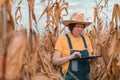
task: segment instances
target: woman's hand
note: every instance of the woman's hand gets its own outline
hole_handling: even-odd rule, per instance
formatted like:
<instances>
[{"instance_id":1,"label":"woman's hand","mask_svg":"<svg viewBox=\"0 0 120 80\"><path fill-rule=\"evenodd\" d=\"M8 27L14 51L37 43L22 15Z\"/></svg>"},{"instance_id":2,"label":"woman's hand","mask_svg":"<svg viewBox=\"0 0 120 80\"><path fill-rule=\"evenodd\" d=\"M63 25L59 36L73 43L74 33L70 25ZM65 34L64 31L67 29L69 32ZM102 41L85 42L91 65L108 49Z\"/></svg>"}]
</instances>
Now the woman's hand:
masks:
<instances>
[{"instance_id":1,"label":"woman's hand","mask_svg":"<svg viewBox=\"0 0 120 80\"><path fill-rule=\"evenodd\" d=\"M76 51L74 53L73 52L71 56L70 54L70 59L74 59L78 57L81 58L81 53Z\"/></svg>"},{"instance_id":2,"label":"woman's hand","mask_svg":"<svg viewBox=\"0 0 120 80\"><path fill-rule=\"evenodd\" d=\"M64 57L61 57L61 52L56 50L54 53L52 60L52 63L56 65L60 65L65 63L69 61L78 57L82 58L81 57L81 53L80 52L76 52L72 53L72 55Z\"/></svg>"}]
</instances>

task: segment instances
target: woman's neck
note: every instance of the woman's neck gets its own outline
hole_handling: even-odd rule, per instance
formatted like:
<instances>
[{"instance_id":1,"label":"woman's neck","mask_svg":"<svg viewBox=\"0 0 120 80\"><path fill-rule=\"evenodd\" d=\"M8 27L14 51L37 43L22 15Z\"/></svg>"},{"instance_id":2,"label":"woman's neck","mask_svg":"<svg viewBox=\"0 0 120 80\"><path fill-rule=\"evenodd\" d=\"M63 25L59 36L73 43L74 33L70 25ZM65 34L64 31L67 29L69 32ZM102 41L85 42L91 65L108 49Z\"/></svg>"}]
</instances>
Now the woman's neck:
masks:
<instances>
[{"instance_id":1,"label":"woman's neck","mask_svg":"<svg viewBox=\"0 0 120 80\"><path fill-rule=\"evenodd\" d=\"M81 38L81 34L77 36L71 33L70 34L73 38L77 39Z\"/></svg>"}]
</instances>

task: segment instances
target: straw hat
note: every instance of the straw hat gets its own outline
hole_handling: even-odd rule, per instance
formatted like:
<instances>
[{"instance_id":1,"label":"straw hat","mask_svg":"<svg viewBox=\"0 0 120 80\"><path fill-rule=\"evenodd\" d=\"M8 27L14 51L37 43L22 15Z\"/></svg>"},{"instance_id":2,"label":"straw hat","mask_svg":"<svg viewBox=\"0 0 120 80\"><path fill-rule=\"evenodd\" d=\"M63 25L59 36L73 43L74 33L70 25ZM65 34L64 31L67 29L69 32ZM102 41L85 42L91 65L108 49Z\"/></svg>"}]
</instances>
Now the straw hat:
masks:
<instances>
[{"instance_id":1,"label":"straw hat","mask_svg":"<svg viewBox=\"0 0 120 80\"><path fill-rule=\"evenodd\" d=\"M66 27L67 26L72 23L78 23L85 24L85 27L90 25L92 23L90 22L85 22L84 19L84 14L82 13L75 13L71 16L70 20L67 20L63 21L63 23Z\"/></svg>"}]
</instances>

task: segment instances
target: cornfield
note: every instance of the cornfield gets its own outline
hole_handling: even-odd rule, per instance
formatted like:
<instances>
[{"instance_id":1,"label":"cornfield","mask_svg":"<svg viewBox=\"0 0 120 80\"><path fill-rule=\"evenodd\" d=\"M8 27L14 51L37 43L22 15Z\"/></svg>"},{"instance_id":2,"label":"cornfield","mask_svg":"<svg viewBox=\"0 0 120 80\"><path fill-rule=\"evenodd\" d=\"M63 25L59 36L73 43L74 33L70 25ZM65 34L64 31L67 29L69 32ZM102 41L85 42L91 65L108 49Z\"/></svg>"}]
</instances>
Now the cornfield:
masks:
<instances>
[{"instance_id":1,"label":"cornfield","mask_svg":"<svg viewBox=\"0 0 120 80\"><path fill-rule=\"evenodd\" d=\"M24 29L25 25L20 28L17 27L22 25L18 22L22 19L21 6L22 0L18 0L19 2L15 11L15 18L13 18L12 11L12 5L17 1L15 0L0 0L0 80L63 80L63 79L60 74L61 70L61 66L56 66L52 64L51 59L54 52L54 46L57 39L61 34L65 34L66 32L65 27L61 27L62 25L62 21L64 20L62 17L62 13L64 10L65 14L63 15L68 15L68 2L64 0L42 0L39 2L47 4L45 8L39 17L39 19L37 20L34 9L34 4L35 0L27 0L29 13L29 30L28 32L25 28ZM94 25L91 26L91 30L88 29L83 33L86 34L90 37L94 51L93 54L98 54L102 55L102 57L97 59L94 63L91 64L91 80L120 80L120 23L120 5L118 4L114 4L113 11L111 12L112 16L111 15L112 20L109 22L102 19L99 15L99 13L101 13L104 8L108 7L108 0L105 0L104 6L101 7L101 1L103 0L100 0L96 5L94 8ZM41 36L38 31L38 24L39 20L44 16L42 15L46 15L46 22L44 28L44 32L45 31ZM105 21L105 24L103 24L103 21ZM35 25L32 24L34 23Z\"/></svg>"}]
</instances>

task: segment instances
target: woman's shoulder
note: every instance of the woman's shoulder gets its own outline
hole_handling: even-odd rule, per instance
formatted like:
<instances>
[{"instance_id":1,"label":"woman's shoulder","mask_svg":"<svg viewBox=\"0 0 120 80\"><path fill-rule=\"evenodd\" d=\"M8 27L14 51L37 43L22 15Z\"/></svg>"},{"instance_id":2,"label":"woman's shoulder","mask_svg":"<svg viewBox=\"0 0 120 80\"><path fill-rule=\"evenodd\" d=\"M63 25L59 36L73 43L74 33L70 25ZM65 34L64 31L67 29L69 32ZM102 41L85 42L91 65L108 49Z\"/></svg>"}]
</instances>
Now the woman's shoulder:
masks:
<instances>
[{"instance_id":1,"label":"woman's shoulder","mask_svg":"<svg viewBox=\"0 0 120 80\"><path fill-rule=\"evenodd\" d=\"M89 36L85 34L82 35L86 38L84 39L89 39Z\"/></svg>"},{"instance_id":2,"label":"woman's shoulder","mask_svg":"<svg viewBox=\"0 0 120 80\"><path fill-rule=\"evenodd\" d=\"M59 36L58 40L59 39L60 40L64 40L66 37L65 33L64 35Z\"/></svg>"}]
</instances>

